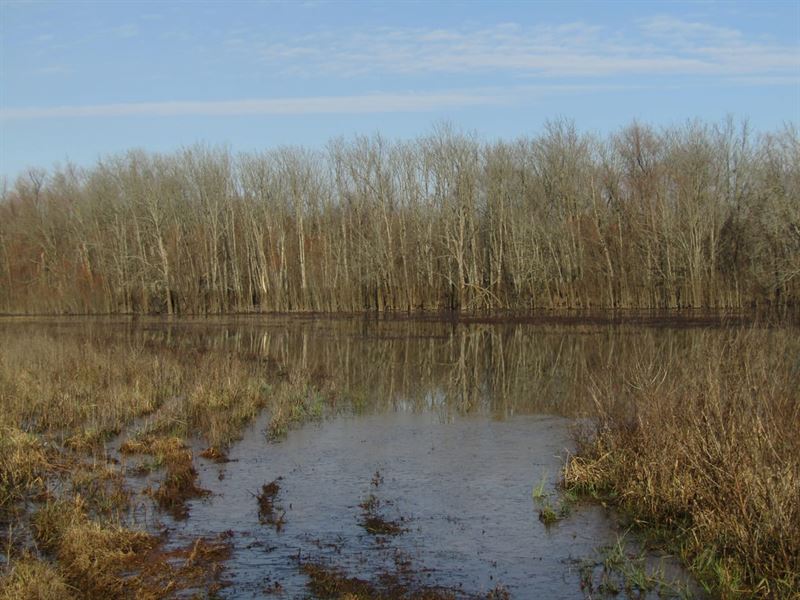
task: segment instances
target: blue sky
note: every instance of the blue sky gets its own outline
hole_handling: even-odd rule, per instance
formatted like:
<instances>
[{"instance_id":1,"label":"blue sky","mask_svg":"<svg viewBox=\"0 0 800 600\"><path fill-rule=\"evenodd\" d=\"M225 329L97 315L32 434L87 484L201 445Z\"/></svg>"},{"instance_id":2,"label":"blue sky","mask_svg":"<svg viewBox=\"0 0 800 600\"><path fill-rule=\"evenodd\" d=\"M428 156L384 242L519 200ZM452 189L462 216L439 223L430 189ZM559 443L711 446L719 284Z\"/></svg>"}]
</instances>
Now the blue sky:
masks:
<instances>
[{"instance_id":1,"label":"blue sky","mask_svg":"<svg viewBox=\"0 0 800 600\"><path fill-rule=\"evenodd\" d=\"M582 130L608 132L636 119L658 124L679 123L695 117L712 120L746 117L760 131L800 122L800 1L787 2L346 2L14 2L0 0L0 175L12 178L30 165L48 167L68 160L88 166L102 156L134 147L163 152L196 142L227 145L236 151L295 144L322 146L332 136L379 132L400 139L427 132L442 119L491 139L536 133L547 118L571 117Z\"/></svg>"}]
</instances>

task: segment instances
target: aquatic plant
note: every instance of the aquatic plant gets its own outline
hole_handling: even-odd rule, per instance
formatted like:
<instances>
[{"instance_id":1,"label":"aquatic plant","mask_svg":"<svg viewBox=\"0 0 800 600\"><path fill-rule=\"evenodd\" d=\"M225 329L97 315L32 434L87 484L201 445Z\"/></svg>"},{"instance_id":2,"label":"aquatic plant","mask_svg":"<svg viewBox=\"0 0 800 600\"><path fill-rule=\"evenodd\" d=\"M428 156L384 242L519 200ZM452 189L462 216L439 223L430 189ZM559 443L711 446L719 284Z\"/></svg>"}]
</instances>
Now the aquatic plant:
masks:
<instances>
[{"instance_id":1,"label":"aquatic plant","mask_svg":"<svg viewBox=\"0 0 800 600\"><path fill-rule=\"evenodd\" d=\"M556 494L556 501L551 500L551 494L547 491L548 483L547 475L543 474L542 478L532 489L532 499L538 511L538 518L544 525L549 526L567 517L571 513L573 505L577 500L576 495L570 490L559 490Z\"/></svg>"},{"instance_id":2,"label":"aquatic plant","mask_svg":"<svg viewBox=\"0 0 800 600\"><path fill-rule=\"evenodd\" d=\"M279 477L271 482L263 485L261 490L256 497L258 504L258 514L260 523L270 525L274 527L276 531L280 532L285 522L285 510L275 504L277 496L280 491L280 482L282 478ZM280 515L277 514L278 510L282 511Z\"/></svg>"},{"instance_id":3,"label":"aquatic plant","mask_svg":"<svg viewBox=\"0 0 800 600\"><path fill-rule=\"evenodd\" d=\"M634 540L629 539L629 530L616 538L616 543L599 548L597 558L582 560L579 568L581 583L581 589L587 599L598 596L606 598L622 595L626 598L636 599L649 597L653 593L657 598L686 599L693 597L687 582L674 578L668 578L665 574L662 562L658 561L643 545Z\"/></svg>"},{"instance_id":4,"label":"aquatic plant","mask_svg":"<svg viewBox=\"0 0 800 600\"><path fill-rule=\"evenodd\" d=\"M702 340L706 360L686 360L684 356L645 355L634 365L620 365L624 372L596 380L592 393L595 404L593 426L577 431L578 452L567 461L563 483L575 492L597 498L622 510L636 526L679 553L704 585L713 593L730 598L765 598L792 597L800 587L800 409L800 370L792 332L752 329L732 333L724 339Z\"/></svg>"},{"instance_id":5,"label":"aquatic plant","mask_svg":"<svg viewBox=\"0 0 800 600\"><path fill-rule=\"evenodd\" d=\"M349 575L342 570L320 562L304 562L300 567L308 578L308 589L317 597L323 599L358 600L455 600L457 595L449 589L423 584L413 580L413 572L391 573L381 573L376 582ZM508 598L502 594L502 588L498 587L486 596L487 600Z\"/></svg>"}]
</instances>

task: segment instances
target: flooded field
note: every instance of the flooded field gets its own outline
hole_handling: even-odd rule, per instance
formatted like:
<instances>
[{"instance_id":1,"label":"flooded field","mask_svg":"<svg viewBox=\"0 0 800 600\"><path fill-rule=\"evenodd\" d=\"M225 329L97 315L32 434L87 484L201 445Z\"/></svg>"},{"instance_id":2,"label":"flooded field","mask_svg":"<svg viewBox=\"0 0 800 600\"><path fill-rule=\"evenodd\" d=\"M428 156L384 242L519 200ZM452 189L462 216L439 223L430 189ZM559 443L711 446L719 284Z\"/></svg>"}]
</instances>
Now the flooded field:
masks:
<instances>
[{"instance_id":1,"label":"flooded field","mask_svg":"<svg viewBox=\"0 0 800 600\"><path fill-rule=\"evenodd\" d=\"M738 324L719 319L655 323L646 319L620 323L603 320L468 323L364 318L240 317L219 319L151 320L7 319L0 323L0 338L11 344L31 339L60 348L133 348L169 380L173 363L196 368L177 383L159 386L145 409L108 416L101 407L78 418L61 433L33 410L18 409L29 429L46 430L68 448L76 430L97 431L100 442L84 452L119 467L131 500L116 512L128 527L158 535L166 555L206 539L225 545L212 584L205 579L173 594L196 592L225 598L294 597L549 598L704 596L676 560L647 550L610 509L578 499L559 486L566 457L576 449L573 433L593 411L593 391L625 366L646 370L675 356L698 361ZM194 492L174 504L159 503L170 473L169 455L134 445L167 434L187 445ZM22 533L27 513L17 512L2 522L9 549L0 561L31 552ZM276 404L270 399L283 384L303 388L301 403ZM205 372L225 394L196 390ZM47 499L26 500L29 513ZM222 419L207 407L217 401ZM247 392L236 388L247 377ZM237 411L247 398L248 411Z\"/></svg>"},{"instance_id":2,"label":"flooded field","mask_svg":"<svg viewBox=\"0 0 800 600\"><path fill-rule=\"evenodd\" d=\"M539 520L531 496L532 485L543 476L553 481L559 470L559 456L568 445L565 421L551 417L516 417L504 423L471 416L446 422L433 415L395 412L354 418L340 418L320 426L307 426L291 433L283 443L265 447L261 431L255 426L230 455L235 462L219 468L208 466L202 470L201 484L212 491L212 499L192 505L192 518L178 530L192 537L199 527L215 535L231 528L242 545L235 550L231 568L234 595L255 593L265 588L265 580L277 582L292 598L304 593L306 580L296 567L304 562L329 564L371 581L387 573L410 579L410 587L419 582L467 592L486 593L500 584L519 598L535 591L554 598L580 598L579 560L592 557L598 545L613 542L615 533L608 519L597 509L577 510L572 517L546 529ZM285 523L279 530L258 526L258 508L252 496L262 484L280 478L280 512ZM364 503L374 498L381 518L396 526L398 530L372 531L365 526Z\"/></svg>"}]
</instances>

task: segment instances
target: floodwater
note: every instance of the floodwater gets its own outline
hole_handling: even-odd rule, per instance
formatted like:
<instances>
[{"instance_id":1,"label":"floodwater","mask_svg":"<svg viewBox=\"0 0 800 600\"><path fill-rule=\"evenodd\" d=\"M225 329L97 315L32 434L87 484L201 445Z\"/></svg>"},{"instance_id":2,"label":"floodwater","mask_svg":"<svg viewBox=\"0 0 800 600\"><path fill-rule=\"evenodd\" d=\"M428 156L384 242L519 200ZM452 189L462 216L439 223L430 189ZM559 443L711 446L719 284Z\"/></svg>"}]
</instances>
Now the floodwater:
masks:
<instances>
[{"instance_id":1,"label":"floodwater","mask_svg":"<svg viewBox=\"0 0 800 600\"><path fill-rule=\"evenodd\" d=\"M565 519L545 527L531 492L540 484L556 506L560 500L556 484L564 459L573 446L570 429L585 413L591 383L626 363L657 360L678 352L703 354L703 345L722 328L603 323L471 323L353 318L243 317L209 320L117 320L18 322L9 327L46 327L57 335L129 337L175 348L203 348L248 355L285 369L300 368L332 379L346 402L327 418L295 428L281 442L269 442L265 433L268 413L251 423L231 449L226 464L198 459L199 484L212 495L191 502L189 518L180 522L159 514L151 526L168 528L171 543L179 545L202 535L228 534L234 546L221 596L235 598L309 596L303 563L320 563L372 582L392 574L410 586L442 586L462 597L474 597L502 588L513 598L590 598L583 586L586 566L596 574L603 547L616 544L623 534L613 515L599 506L578 504ZM274 503L282 518L281 528L259 522L257 492L274 479L281 486ZM372 498L378 514L401 528L397 535L376 535L364 529L365 503ZM661 564L670 578L689 581L671 559L650 556L647 564ZM629 535L623 542L629 552L637 545Z\"/></svg>"},{"instance_id":2,"label":"floodwater","mask_svg":"<svg viewBox=\"0 0 800 600\"><path fill-rule=\"evenodd\" d=\"M211 534L233 529L238 544L231 565L232 588L227 591L237 597L254 596L271 581L278 581L290 598L304 593L305 578L298 573L298 561L326 562L367 580L397 570L396 559L409 561L412 576L423 583L462 588L467 592L486 592L501 584L518 598L536 592L550 598L581 598L576 563L592 555L598 545L613 539L615 529L598 508L580 509L570 518L546 529L538 519L531 493L533 484L544 476L553 482L564 450L569 444L566 420L556 417L523 416L501 422L477 416L444 421L434 415L395 412L360 417L341 417L319 426L302 427L277 444L267 444L257 424L230 455L236 462L223 466L205 465L200 483L214 493L212 499L192 504L192 518L180 527L179 534L196 535L197 523ZM278 502L285 511L285 523L279 532L269 527L258 527L257 505L251 493L281 476ZM381 501L384 517L401 524L406 531L394 536L373 536L362 527L362 502L372 493ZM376 472L383 481L373 485ZM218 480L219 469L226 475Z\"/></svg>"}]
</instances>

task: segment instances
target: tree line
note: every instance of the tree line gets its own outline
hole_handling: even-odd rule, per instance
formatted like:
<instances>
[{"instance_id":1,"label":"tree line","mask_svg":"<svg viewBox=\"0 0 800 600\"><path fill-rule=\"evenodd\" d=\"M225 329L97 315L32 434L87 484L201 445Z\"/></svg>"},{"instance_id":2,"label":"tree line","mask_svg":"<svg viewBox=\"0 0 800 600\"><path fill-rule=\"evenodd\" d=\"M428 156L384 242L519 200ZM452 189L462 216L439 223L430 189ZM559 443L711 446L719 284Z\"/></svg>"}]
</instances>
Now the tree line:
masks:
<instances>
[{"instance_id":1,"label":"tree line","mask_svg":"<svg viewBox=\"0 0 800 600\"><path fill-rule=\"evenodd\" d=\"M580 132L571 121L549 121L540 134L509 141L488 141L444 124L411 141L391 141L379 135L333 139L322 149L283 147L256 153L236 154L225 148L196 145L165 155L136 150L102 159L88 169L69 164L49 171L31 168L3 186L0 198L0 311L10 313L217 313L239 311L464 311L578 308L738 308L756 306L797 306L800 299L800 136L792 124L771 132L752 132L747 124L693 122L661 129L635 122L606 137Z\"/></svg>"}]
</instances>

